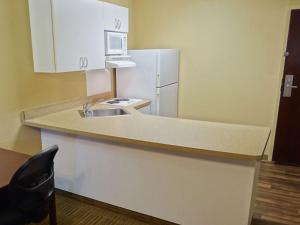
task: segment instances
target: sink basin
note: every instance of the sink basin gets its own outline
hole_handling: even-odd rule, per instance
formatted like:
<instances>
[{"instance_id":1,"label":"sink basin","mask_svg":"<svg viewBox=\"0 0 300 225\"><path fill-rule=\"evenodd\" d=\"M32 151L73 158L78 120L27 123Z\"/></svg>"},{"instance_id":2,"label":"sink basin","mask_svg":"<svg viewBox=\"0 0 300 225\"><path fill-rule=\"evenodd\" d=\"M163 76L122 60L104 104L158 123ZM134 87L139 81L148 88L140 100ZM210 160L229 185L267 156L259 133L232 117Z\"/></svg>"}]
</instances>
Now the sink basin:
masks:
<instances>
[{"instance_id":1,"label":"sink basin","mask_svg":"<svg viewBox=\"0 0 300 225\"><path fill-rule=\"evenodd\" d=\"M124 110L120 108L116 108L114 109L99 109L91 110L85 115L83 111L84 110L79 110L79 114L80 114L82 118L97 117L114 116L126 115L130 114L128 113Z\"/></svg>"}]
</instances>

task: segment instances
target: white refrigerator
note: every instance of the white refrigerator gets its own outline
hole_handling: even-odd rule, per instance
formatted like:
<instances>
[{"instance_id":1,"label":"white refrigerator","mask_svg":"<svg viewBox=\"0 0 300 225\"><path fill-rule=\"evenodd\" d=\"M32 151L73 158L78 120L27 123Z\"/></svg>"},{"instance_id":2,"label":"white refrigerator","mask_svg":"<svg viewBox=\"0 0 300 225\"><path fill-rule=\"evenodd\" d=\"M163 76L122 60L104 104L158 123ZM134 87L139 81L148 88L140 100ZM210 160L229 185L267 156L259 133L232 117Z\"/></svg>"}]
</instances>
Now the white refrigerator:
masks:
<instances>
[{"instance_id":1,"label":"white refrigerator","mask_svg":"<svg viewBox=\"0 0 300 225\"><path fill-rule=\"evenodd\" d=\"M131 50L127 53L132 57L132 61L136 62L136 67L130 68L117 69L116 79L117 83L117 98L137 98L151 100L152 102L148 112L149 114L168 117L177 117L178 113L178 94L179 72L179 49L151 49L147 50Z\"/></svg>"}]
</instances>

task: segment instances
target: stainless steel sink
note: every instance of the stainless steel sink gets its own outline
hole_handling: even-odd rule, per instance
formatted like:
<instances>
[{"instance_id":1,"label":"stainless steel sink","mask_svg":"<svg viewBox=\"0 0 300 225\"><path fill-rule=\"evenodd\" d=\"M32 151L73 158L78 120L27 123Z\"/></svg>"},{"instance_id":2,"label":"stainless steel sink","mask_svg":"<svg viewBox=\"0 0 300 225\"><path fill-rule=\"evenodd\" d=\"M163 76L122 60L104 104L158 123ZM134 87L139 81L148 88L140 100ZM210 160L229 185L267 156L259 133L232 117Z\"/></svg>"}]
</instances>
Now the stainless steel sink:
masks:
<instances>
[{"instance_id":1,"label":"stainless steel sink","mask_svg":"<svg viewBox=\"0 0 300 225\"><path fill-rule=\"evenodd\" d=\"M128 113L124 110L120 108L113 108L111 109L100 109L90 110L85 113L84 112L83 110L79 110L79 114L80 114L82 118L97 117L114 116L126 115L130 114Z\"/></svg>"}]
</instances>

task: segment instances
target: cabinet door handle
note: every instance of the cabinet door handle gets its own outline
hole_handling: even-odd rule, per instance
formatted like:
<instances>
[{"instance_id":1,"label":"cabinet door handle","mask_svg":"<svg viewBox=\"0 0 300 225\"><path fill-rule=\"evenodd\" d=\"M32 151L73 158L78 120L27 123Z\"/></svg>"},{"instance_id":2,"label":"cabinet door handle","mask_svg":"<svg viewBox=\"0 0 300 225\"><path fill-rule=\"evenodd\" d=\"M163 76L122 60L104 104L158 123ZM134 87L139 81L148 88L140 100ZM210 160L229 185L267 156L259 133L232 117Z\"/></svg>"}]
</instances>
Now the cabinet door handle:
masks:
<instances>
[{"instance_id":1,"label":"cabinet door handle","mask_svg":"<svg viewBox=\"0 0 300 225\"><path fill-rule=\"evenodd\" d=\"M85 58L86 60L85 68L87 68L89 64L89 62L88 57Z\"/></svg>"},{"instance_id":2,"label":"cabinet door handle","mask_svg":"<svg viewBox=\"0 0 300 225\"><path fill-rule=\"evenodd\" d=\"M118 29L118 20L119 19L115 18L115 29Z\"/></svg>"},{"instance_id":3,"label":"cabinet door handle","mask_svg":"<svg viewBox=\"0 0 300 225\"><path fill-rule=\"evenodd\" d=\"M83 59L83 64L82 68L85 69L86 67L86 57L82 57Z\"/></svg>"},{"instance_id":4,"label":"cabinet door handle","mask_svg":"<svg viewBox=\"0 0 300 225\"><path fill-rule=\"evenodd\" d=\"M80 57L80 63L79 61L80 67L81 70L83 67L83 57Z\"/></svg>"},{"instance_id":5,"label":"cabinet door handle","mask_svg":"<svg viewBox=\"0 0 300 225\"><path fill-rule=\"evenodd\" d=\"M116 30L120 30L121 26L121 20L116 18L115 21L115 28Z\"/></svg>"},{"instance_id":6,"label":"cabinet door handle","mask_svg":"<svg viewBox=\"0 0 300 225\"><path fill-rule=\"evenodd\" d=\"M117 28L119 31L120 22L119 18L117 21Z\"/></svg>"}]
</instances>

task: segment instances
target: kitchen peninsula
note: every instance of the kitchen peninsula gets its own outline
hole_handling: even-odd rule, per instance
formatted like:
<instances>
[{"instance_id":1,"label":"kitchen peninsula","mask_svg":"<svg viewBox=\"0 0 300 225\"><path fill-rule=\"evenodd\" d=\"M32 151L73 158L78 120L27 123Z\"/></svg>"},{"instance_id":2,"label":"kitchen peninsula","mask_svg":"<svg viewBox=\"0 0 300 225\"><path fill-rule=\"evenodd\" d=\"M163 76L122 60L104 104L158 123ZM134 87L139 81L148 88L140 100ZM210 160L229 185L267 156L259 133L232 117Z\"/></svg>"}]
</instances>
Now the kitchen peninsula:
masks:
<instances>
[{"instance_id":1,"label":"kitchen peninsula","mask_svg":"<svg viewBox=\"0 0 300 225\"><path fill-rule=\"evenodd\" d=\"M255 189L260 161L263 155L270 133L270 128L252 126L160 117L145 115L135 110L151 103L144 101L131 106L122 108L128 115L82 118L78 111L82 107L77 107L36 117L29 117L24 113L24 125L42 129L42 139L43 147L55 144L59 145L60 151L55 162L57 188L83 196L179 224L190 225L250 225L255 194ZM113 106L95 104L92 109L107 109Z\"/></svg>"}]
</instances>

